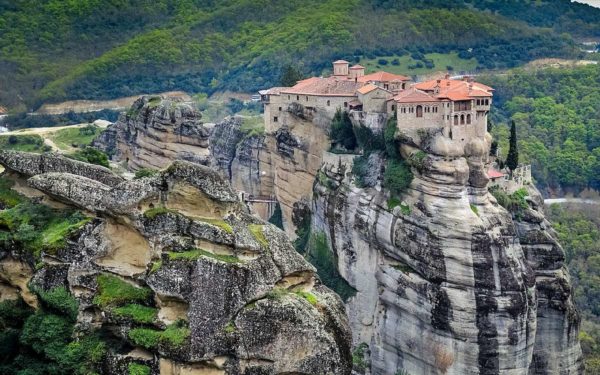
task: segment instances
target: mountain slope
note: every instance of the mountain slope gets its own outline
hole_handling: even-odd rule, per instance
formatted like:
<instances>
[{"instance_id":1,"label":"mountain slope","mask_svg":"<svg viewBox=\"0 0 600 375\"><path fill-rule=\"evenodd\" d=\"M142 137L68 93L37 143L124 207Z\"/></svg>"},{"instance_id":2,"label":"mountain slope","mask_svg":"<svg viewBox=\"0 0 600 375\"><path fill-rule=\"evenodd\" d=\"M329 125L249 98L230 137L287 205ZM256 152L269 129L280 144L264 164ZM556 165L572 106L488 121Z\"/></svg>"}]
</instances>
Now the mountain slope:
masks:
<instances>
[{"instance_id":1,"label":"mountain slope","mask_svg":"<svg viewBox=\"0 0 600 375\"><path fill-rule=\"evenodd\" d=\"M465 57L476 57L481 66L489 68L512 66L538 57L555 56L574 56L577 51L570 36L561 34L567 24L574 35L596 35L600 11L581 5L571 6L567 0L560 1L561 8L571 9L564 22L557 23L557 30L550 29L547 20L555 8L535 1L540 16L532 20L510 11L509 5L494 10L486 1L444 3L434 0L416 2L367 0L290 1L283 3L270 0L185 1L109 0L66 1L56 0L11 2L2 0L0 8L0 104L14 108L35 107L42 102L78 98L106 98L147 92L180 89L194 92L224 89L237 90L253 90L277 83L281 68L288 64L300 65L305 73L321 73L331 59L341 57L358 60L352 56L368 54L378 56L404 53L458 50ZM520 2L524 8L535 6L528 2ZM586 9L586 17L579 17L582 7Z\"/></svg>"}]
</instances>

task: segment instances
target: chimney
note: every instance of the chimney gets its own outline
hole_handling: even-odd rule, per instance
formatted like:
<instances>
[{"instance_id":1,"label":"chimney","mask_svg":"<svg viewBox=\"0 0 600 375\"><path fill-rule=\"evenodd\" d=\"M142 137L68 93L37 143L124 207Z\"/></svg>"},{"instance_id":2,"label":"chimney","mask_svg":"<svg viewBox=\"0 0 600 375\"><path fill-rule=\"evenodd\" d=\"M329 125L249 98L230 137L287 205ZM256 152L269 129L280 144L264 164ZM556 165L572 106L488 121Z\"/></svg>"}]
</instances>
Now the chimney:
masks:
<instances>
[{"instance_id":1,"label":"chimney","mask_svg":"<svg viewBox=\"0 0 600 375\"><path fill-rule=\"evenodd\" d=\"M450 78L450 74L448 72L447 74L446 72L445 77L446 80Z\"/></svg>"}]
</instances>

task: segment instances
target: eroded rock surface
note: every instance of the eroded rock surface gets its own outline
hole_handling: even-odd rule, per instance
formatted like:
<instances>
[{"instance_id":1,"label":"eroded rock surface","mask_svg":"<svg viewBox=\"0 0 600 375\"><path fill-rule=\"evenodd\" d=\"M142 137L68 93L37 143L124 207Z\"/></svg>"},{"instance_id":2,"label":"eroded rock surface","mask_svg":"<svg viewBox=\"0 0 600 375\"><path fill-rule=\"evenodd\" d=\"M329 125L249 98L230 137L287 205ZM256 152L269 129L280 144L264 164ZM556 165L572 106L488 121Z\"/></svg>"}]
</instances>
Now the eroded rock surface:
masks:
<instances>
[{"instance_id":1,"label":"eroded rock surface","mask_svg":"<svg viewBox=\"0 0 600 375\"><path fill-rule=\"evenodd\" d=\"M156 374L349 374L351 369L350 343L351 337L343 304L340 298L320 283L313 267L296 252L283 232L250 214L226 181L216 171L195 163L178 161L156 175L110 186L88 175L76 174L80 164L73 162L73 169L33 171L26 168L29 185L53 198L88 211L94 217L75 233L70 234L63 247L50 256L42 253L36 264L26 264L28 272L4 273L1 282L11 287L10 293L20 293L34 305L35 301L21 292L27 282L40 290L49 290L64 285L79 301L77 323L80 331L104 329L122 340L124 345L111 351L106 359L105 374L127 374L130 362L146 365ZM155 309L156 314L152 321L142 323L115 313L115 308L126 303L133 303ZM134 287L143 296L133 301L113 301L106 293L107 283ZM34 156L24 153L14 153L0 161L11 172L23 170L19 161ZM161 337L155 345L139 339L140 329L153 331ZM18 255L4 252L5 260L0 265L1 272L9 257Z\"/></svg>"}]
</instances>

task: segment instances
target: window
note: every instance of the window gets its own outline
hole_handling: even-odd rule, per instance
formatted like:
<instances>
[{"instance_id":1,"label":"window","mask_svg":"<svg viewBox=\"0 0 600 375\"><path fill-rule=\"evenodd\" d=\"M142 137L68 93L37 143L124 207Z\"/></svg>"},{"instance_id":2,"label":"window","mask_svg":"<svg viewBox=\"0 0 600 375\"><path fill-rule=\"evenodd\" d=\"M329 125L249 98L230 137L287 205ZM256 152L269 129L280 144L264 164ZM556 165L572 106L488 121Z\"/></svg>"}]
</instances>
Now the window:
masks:
<instances>
[{"instance_id":1,"label":"window","mask_svg":"<svg viewBox=\"0 0 600 375\"><path fill-rule=\"evenodd\" d=\"M280 110L278 111L282 111L282 107L277 108Z\"/></svg>"},{"instance_id":2,"label":"window","mask_svg":"<svg viewBox=\"0 0 600 375\"><path fill-rule=\"evenodd\" d=\"M330 100L327 100L327 106L330 106Z\"/></svg>"},{"instance_id":3,"label":"window","mask_svg":"<svg viewBox=\"0 0 600 375\"><path fill-rule=\"evenodd\" d=\"M291 98L289 94L288 96L288 100L292 99Z\"/></svg>"},{"instance_id":4,"label":"window","mask_svg":"<svg viewBox=\"0 0 600 375\"><path fill-rule=\"evenodd\" d=\"M309 97L307 95L306 97L306 101L309 101Z\"/></svg>"},{"instance_id":5,"label":"window","mask_svg":"<svg viewBox=\"0 0 600 375\"><path fill-rule=\"evenodd\" d=\"M446 115L446 120L449 120L450 118L450 116L448 115Z\"/></svg>"},{"instance_id":6,"label":"window","mask_svg":"<svg viewBox=\"0 0 600 375\"><path fill-rule=\"evenodd\" d=\"M458 115L455 115L454 118L454 125L458 125Z\"/></svg>"},{"instance_id":7,"label":"window","mask_svg":"<svg viewBox=\"0 0 600 375\"><path fill-rule=\"evenodd\" d=\"M347 102L344 102L344 106L345 108L349 105L348 104Z\"/></svg>"},{"instance_id":8,"label":"window","mask_svg":"<svg viewBox=\"0 0 600 375\"><path fill-rule=\"evenodd\" d=\"M466 120L467 124L471 124L471 115L469 114L467 114Z\"/></svg>"},{"instance_id":9,"label":"window","mask_svg":"<svg viewBox=\"0 0 600 375\"><path fill-rule=\"evenodd\" d=\"M391 109L392 107L392 111L395 111L396 110L396 106L394 105L392 105Z\"/></svg>"},{"instance_id":10,"label":"window","mask_svg":"<svg viewBox=\"0 0 600 375\"><path fill-rule=\"evenodd\" d=\"M476 100L476 105L480 106L479 105L481 104L481 100L479 99Z\"/></svg>"},{"instance_id":11,"label":"window","mask_svg":"<svg viewBox=\"0 0 600 375\"><path fill-rule=\"evenodd\" d=\"M489 105L489 99L485 99L485 104L486 106Z\"/></svg>"},{"instance_id":12,"label":"window","mask_svg":"<svg viewBox=\"0 0 600 375\"><path fill-rule=\"evenodd\" d=\"M273 119L273 122L278 122L278 118L276 115Z\"/></svg>"},{"instance_id":13,"label":"window","mask_svg":"<svg viewBox=\"0 0 600 375\"><path fill-rule=\"evenodd\" d=\"M423 107L419 105L416 108L416 117L423 117Z\"/></svg>"},{"instance_id":14,"label":"window","mask_svg":"<svg viewBox=\"0 0 600 375\"><path fill-rule=\"evenodd\" d=\"M402 89L405 89L406 88L406 84L404 83L402 83Z\"/></svg>"},{"instance_id":15,"label":"window","mask_svg":"<svg viewBox=\"0 0 600 375\"><path fill-rule=\"evenodd\" d=\"M384 84L384 89L387 89L385 90L389 89L389 85L388 84Z\"/></svg>"},{"instance_id":16,"label":"window","mask_svg":"<svg viewBox=\"0 0 600 375\"><path fill-rule=\"evenodd\" d=\"M453 134L451 129L449 132L449 137L452 141L453 137Z\"/></svg>"},{"instance_id":17,"label":"window","mask_svg":"<svg viewBox=\"0 0 600 375\"><path fill-rule=\"evenodd\" d=\"M296 100L299 101L299 97L298 94Z\"/></svg>"},{"instance_id":18,"label":"window","mask_svg":"<svg viewBox=\"0 0 600 375\"><path fill-rule=\"evenodd\" d=\"M465 118L464 114L461 114L460 117L460 124L463 125L465 124Z\"/></svg>"}]
</instances>

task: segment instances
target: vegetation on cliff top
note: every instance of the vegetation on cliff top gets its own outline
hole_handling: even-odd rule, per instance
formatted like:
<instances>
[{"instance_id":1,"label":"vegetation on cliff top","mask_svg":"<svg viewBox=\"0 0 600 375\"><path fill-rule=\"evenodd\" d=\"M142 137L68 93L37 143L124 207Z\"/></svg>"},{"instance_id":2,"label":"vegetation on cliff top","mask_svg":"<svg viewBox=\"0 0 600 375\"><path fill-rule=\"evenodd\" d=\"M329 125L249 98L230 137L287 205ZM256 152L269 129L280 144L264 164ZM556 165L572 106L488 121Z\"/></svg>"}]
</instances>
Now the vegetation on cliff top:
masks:
<instances>
[{"instance_id":1,"label":"vegetation on cliff top","mask_svg":"<svg viewBox=\"0 0 600 375\"><path fill-rule=\"evenodd\" d=\"M580 67L568 68L549 68L534 70L517 69L504 75L481 77L482 81L491 85L496 89L494 97L492 133L499 142L501 157L505 158L508 151L509 124L512 119L516 124L519 153L519 161L526 163L531 163L533 176L537 185L542 188L552 188L563 187L578 190L589 187L600 190L600 64Z\"/></svg>"},{"instance_id":2,"label":"vegetation on cliff top","mask_svg":"<svg viewBox=\"0 0 600 375\"><path fill-rule=\"evenodd\" d=\"M222 90L254 90L277 84L284 66L300 66L305 74L320 74L333 59L341 57L355 61L363 58L421 53L457 51L463 59L476 59L481 67L509 67L540 57L566 57L578 54L570 35L598 36L598 11L581 4L570 5L568 0L536 2L509 1L496 6L484 0L448 2L433 0L410 1L368 0L289 1L284 3L270 0L182 1L87 0L74 2L26 0L0 3L0 86L7 89L0 93L0 104L25 108L20 98L26 98L28 107L34 107L43 101L59 101L71 98L104 98L180 89L191 92Z\"/></svg>"}]
</instances>

